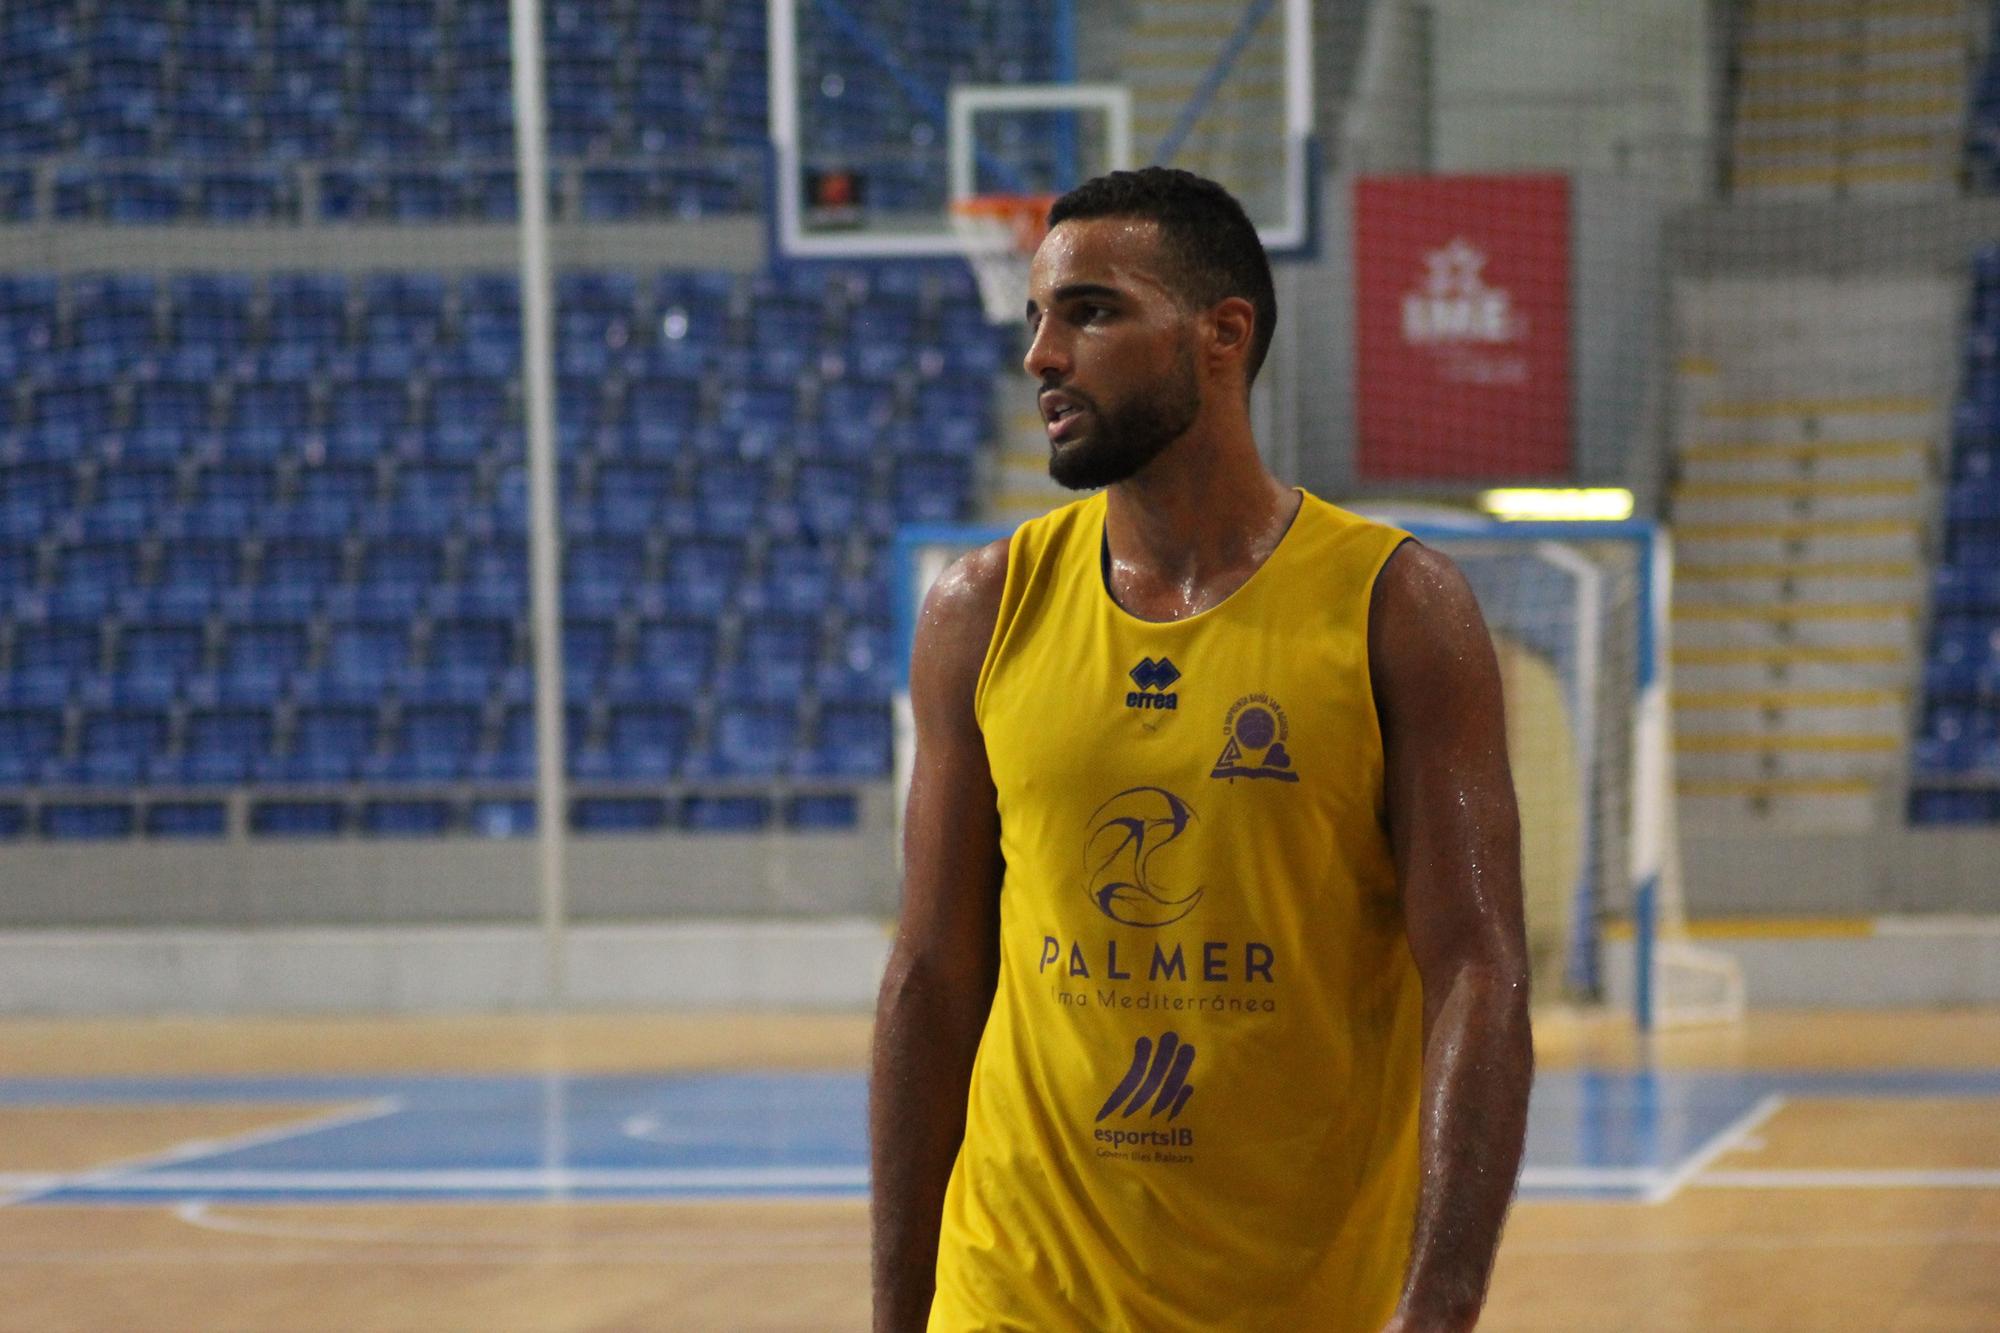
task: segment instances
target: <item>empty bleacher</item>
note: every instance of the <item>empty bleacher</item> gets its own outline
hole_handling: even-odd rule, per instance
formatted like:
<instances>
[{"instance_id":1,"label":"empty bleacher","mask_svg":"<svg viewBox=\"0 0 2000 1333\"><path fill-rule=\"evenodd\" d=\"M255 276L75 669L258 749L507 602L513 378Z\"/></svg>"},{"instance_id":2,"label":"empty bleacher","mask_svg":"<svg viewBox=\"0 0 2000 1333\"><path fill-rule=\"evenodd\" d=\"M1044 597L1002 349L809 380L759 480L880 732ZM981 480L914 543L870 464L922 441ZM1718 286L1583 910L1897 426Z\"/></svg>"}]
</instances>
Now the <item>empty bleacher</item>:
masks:
<instances>
[{"instance_id":1,"label":"empty bleacher","mask_svg":"<svg viewBox=\"0 0 2000 1333\"><path fill-rule=\"evenodd\" d=\"M1713 831L1869 829L1891 820L1901 788L1923 600L1932 467L1948 406L1949 284L1927 276L1860 278L1732 278L1684 282L1678 299L1680 424L1671 510L1677 551L1674 614L1675 727L1682 805L1687 825Z\"/></svg>"},{"instance_id":2,"label":"empty bleacher","mask_svg":"<svg viewBox=\"0 0 2000 1333\"><path fill-rule=\"evenodd\" d=\"M509 221L517 212L507 0L179 0L30 0L0 8L0 222L39 218L137 223L297 220ZM737 0L555 0L544 9L553 214L589 222L749 214L762 206L768 104L765 5ZM943 209L942 183L916 129L935 113L950 79L1044 78L1051 65L1049 7L1035 0L973 7L970 16L899 0L868 6L865 26L826 34L827 51L880 74L892 62L896 79L812 79L818 151L870 170L871 197L879 207ZM804 23L829 24L817 6L804 6Z\"/></svg>"},{"instance_id":3,"label":"empty bleacher","mask_svg":"<svg viewBox=\"0 0 2000 1333\"><path fill-rule=\"evenodd\" d=\"M0 277L0 828L52 837L269 833L519 831L533 767L518 289L502 273L131 273ZM712 272L561 272L557 306L568 735L578 828L737 827L778 819L820 828L853 811L852 785L887 776L892 663L886 538L897 523L964 518L1000 351L962 269L935 267L748 277ZM783 329L789 360L762 347L772 325Z\"/></svg>"},{"instance_id":4,"label":"empty bleacher","mask_svg":"<svg viewBox=\"0 0 2000 1333\"><path fill-rule=\"evenodd\" d=\"M1979 0L1750 0L1740 19L1729 144L1729 184L1735 195L1758 199L1832 198L1865 195L1938 195L1956 191L1967 121L1969 76L1990 19L1990 7Z\"/></svg>"}]
</instances>

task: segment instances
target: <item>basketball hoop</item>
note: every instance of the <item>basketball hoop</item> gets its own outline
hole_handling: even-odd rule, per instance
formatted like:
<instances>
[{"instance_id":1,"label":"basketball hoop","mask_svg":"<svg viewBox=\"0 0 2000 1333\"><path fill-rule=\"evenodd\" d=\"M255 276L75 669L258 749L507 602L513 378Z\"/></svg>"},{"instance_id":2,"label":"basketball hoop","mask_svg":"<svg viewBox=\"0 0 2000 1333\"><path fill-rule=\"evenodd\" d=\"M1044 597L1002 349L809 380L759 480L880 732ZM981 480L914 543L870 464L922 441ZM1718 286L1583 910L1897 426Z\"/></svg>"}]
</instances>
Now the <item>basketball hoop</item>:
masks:
<instances>
[{"instance_id":1,"label":"basketball hoop","mask_svg":"<svg viewBox=\"0 0 2000 1333\"><path fill-rule=\"evenodd\" d=\"M1056 197L1050 194L987 194L955 200L950 204L950 219L962 252L974 270L988 321L997 324L1013 324L1023 319L1031 260L1047 229L1047 214Z\"/></svg>"}]
</instances>

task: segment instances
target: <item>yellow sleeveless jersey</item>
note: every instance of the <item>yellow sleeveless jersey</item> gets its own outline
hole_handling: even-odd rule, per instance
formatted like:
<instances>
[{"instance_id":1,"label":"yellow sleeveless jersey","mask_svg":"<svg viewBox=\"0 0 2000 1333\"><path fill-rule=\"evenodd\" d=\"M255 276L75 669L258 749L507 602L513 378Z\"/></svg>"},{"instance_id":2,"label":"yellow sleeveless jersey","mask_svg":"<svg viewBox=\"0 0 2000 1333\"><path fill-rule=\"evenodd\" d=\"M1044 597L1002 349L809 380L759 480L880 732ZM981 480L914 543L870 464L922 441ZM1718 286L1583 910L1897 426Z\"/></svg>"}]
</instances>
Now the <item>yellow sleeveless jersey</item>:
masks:
<instances>
[{"instance_id":1,"label":"yellow sleeveless jersey","mask_svg":"<svg viewBox=\"0 0 2000 1333\"><path fill-rule=\"evenodd\" d=\"M1221 604L1178 623L1143 622L1113 603L1102 576L1106 499L1101 493L1024 524L1012 538L1002 604L974 699L997 790L1004 865L997 992L972 1073L965 1137L947 1191L930 1329L1068 1331L1377 1330L1393 1310L1407 1261L1417 1184L1422 992L1405 937L1384 818L1382 745L1368 671L1367 622L1376 574L1405 535L1308 496L1267 562Z\"/></svg>"}]
</instances>

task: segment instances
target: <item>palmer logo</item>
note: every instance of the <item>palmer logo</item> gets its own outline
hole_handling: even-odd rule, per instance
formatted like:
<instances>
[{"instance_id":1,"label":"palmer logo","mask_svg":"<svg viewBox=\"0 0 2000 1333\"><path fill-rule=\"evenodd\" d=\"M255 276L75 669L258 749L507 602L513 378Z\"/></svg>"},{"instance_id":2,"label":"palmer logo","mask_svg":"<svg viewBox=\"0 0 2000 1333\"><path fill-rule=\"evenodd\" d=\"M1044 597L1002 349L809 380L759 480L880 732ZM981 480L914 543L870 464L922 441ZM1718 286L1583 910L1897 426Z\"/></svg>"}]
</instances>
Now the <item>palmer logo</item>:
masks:
<instances>
[{"instance_id":1,"label":"palmer logo","mask_svg":"<svg viewBox=\"0 0 2000 1333\"><path fill-rule=\"evenodd\" d=\"M1483 274L1488 256L1461 236L1425 257L1428 272L1419 290L1407 293L1403 299L1403 336L1410 345L1495 345L1518 341L1527 334L1527 320L1515 310L1510 292L1488 283Z\"/></svg>"},{"instance_id":2,"label":"palmer logo","mask_svg":"<svg viewBox=\"0 0 2000 1333\"><path fill-rule=\"evenodd\" d=\"M1149 1117L1165 1116L1168 1121L1177 1119L1195 1090L1187 1080L1197 1052L1194 1044L1182 1042L1174 1031L1166 1031L1156 1044L1147 1036L1137 1038L1130 1067L1096 1115L1099 1124L1118 1112L1127 1120L1144 1109Z\"/></svg>"},{"instance_id":3,"label":"palmer logo","mask_svg":"<svg viewBox=\"0 0 2000 1333\"><path fill-rule=\"evenodd\" d=\"M1182 677L1179 670L1166 656L1156 660L1146 656L1128 672L1129 676L1138 688L1126 694L1126 707L1136 709L1177 710L1178 695L1169 689Z\"/></svg>"}]
</instances>

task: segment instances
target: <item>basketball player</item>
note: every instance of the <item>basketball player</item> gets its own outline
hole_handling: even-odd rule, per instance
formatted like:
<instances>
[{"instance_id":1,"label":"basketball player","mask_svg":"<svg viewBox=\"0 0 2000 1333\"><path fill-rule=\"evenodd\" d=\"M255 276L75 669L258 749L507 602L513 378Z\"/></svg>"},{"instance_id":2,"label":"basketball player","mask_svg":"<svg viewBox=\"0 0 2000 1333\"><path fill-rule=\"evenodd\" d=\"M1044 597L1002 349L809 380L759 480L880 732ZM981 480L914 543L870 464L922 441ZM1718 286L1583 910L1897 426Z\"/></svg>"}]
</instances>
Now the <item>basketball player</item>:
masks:
<instances>
[{"instance_id":1,"label":"basketball player","mask_svg":"<svg viewBox=\"0 0 2000 1333\"><path fill-rule=\"evenodd\" d=\"M960 560L936 583L920 615L911 682L916 731L902 918L879 1001L871 1097L877 1330L1438 1330L1471 1328L1479 1311L1521 1153L1532 1064L1517 829L1494 651L1467 583L1438 552L1279 483L1259 462L1247 396L1271 338L1275 302L1266 254L1240 207L1221 187L1185 172L1154 169L1093 179L1056 202L1030 275L1026 369L1038 383L1056 480L1093 493Z\"/></svg>"}]
</instances>

